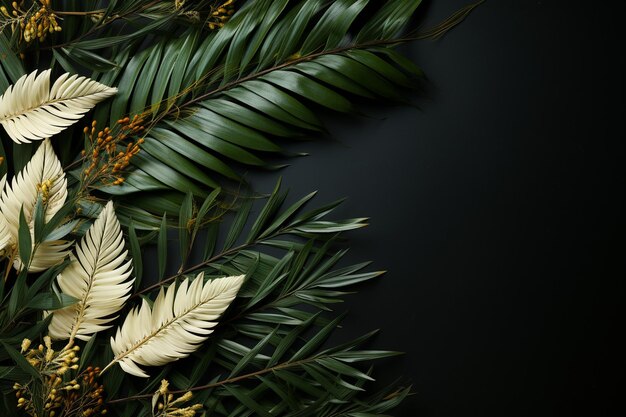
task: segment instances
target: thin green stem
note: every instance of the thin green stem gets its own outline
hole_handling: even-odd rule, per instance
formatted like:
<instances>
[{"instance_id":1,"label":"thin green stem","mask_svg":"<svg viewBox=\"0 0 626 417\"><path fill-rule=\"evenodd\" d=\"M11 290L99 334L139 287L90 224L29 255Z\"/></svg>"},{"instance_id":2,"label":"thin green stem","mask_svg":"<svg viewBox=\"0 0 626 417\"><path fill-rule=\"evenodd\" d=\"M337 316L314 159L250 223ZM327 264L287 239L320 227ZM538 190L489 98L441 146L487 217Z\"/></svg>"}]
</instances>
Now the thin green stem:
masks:
<instances>
[{"instance_id":1,"label":"thin green stem","mask_svg":"<svg viewBox=\"0 0 626 417\"><path fill-rule=\"evenodd\" d=\"M238 382L247 379L252 378L269 373L303 365L317 360L324 357L325 356L315 356L297 361L291 362L287 361L277 365L257 371L235 377L230 378L220 381L204 385L193 387L185 390L171 391L170 393L175 395L178 394L183 394L188 391L197 391L219 387L224 385ZM119 403L134 400L151 398L154 394L143 394L108 401L109 404L115 403Z\"/></svg>"},{"instance_id":2,"label":"thin green stem","mask_svg":"<svg viewBox=\"0 0 626 417\"><path fill-rule=\"evenodd\" d=\"M161 2L160 0L155 0L138 8L121 14L112 16L109 20L100 22L86 32L80 35L74 39L66 43L49 46L40 48L42 50L55 49L64 47L69 46L95 33L106 26L120 19L126 18L126 17L135 13L139 13L144 10L149 8ZM75 12L69 12L72 13L77 13Z\"/></svg>"},{"instance_id":3,"label":"thin green stem","mask_svg":"<svg viewBox=\"0 0 626 417\"><path fill-rule=\"evenodd\" d=\"M165 284L172 281L181 276L188 274L197 270L219 259L230 255L239 251L253 246L262 242L264 240L260 240L249 243L243 244L220 253L204 261L178 272L175 274L163 279L158 282L135 293L131 298L137 297L139 295L159 288Z\"/></svg>"}]
</instances>

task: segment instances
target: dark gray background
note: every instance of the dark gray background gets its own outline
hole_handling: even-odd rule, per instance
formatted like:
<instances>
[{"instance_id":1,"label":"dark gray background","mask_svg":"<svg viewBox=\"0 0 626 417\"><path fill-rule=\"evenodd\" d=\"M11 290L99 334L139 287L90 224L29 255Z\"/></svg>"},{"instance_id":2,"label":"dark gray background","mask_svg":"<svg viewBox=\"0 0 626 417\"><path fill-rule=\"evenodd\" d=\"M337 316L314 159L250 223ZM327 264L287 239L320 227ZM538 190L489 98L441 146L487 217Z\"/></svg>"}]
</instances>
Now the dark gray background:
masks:
<instances>
[{"instance_id":1,"label":"dark gray background","mask_svg":"<svg viewBox=\"0 0 626 417\"><path fill-rule=\"evenodd\" d=\"M292 166L278 173L249 173L255 190L269 192L280 174L294 198L319 189L319 204L346 196L350 198L338 213L344 217L371 216L371 227L351 234L351 261L373 260L375 269L389 269L388 274L350 298L344 306L350 313L340 334L349 338L378 327L383 330L372 346L406 351L407 356L381 363L376 373L383 384L402 374L413 383L414 394L396 414L404 416L573 415L623 415L624 346L622 342L625 261L623 116L624 112L624 64L618 11L612 2L528 1L488 0L461 25L439 41L420 41L407 46L407 53L430 77L424 93L412 95L418 107L364 107L369 119L347 116L326 118L334 137L288 147L311 152L310 156L290 161ZM468 1L437 0L426 3L420 19L427 26L436 24Z\"/></svg>"}]
</instances>

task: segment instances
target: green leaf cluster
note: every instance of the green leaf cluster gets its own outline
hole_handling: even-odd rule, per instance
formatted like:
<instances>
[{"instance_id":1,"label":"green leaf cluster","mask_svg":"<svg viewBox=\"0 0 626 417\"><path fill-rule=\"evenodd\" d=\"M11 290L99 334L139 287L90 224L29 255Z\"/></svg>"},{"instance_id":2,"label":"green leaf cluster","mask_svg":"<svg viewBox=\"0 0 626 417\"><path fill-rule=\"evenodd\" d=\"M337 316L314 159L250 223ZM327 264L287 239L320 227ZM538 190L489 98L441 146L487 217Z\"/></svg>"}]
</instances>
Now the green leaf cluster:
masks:
<instances>
[{"instance_id":1,"label":"green leaf cluster","mask_svg":"<svg viewBox=\"0 0 626 417\"><path fill-rule=\"evenodd\" d=\"M194 401L203 405L208 415L223 416L278 415L295 416L382 416L408 396L409 388L393 386L370 395L373 378L372 362L398 353L367 349L374 332L339 344L342 317L334 311L356 284L375 279L384 272L369 270L369 262L349 264L343 234L367 225L367 218L336 220L331 215L341 201L310 210L314 192L291 203L279 183L263 204L248 194L242 174L251 168L278 169L290 155L288 143L327 134L322 115L330 110L352 118L359 115L358 104L364 100L399 103L423 78L422 71L393 47L412 38L403 34L422 0L237 0L235 14L220 21L219 30L210 30L223 0L156 1L152 0L52 1L63 30L27 45L7 24L0 31L0 95L24 74L42 68L85 75L119 90L116 97L97 106L90 117L99 127L114 126L120 118L139 116L145 127L145 138L122 185L102 186L85 194L80 187L87 141L79 127L71 127L54 138L54 149L66 168L70 198L54 218L44 224L41 197L36 206L31 226L21 214L18 255L26 264L38 242L65 237L80 239L107 199L115 199L118 218L124 227L135 278L133 296L121 316L144 299L151 303L159 289L202 272L209 279L225 275L246 275L244 286L204 347L180 363L167 365L146 381L127 376L117 365L102 376L113 416L151 416L151 399L162 378L167 378L174 393L195 392ZM12 260L7 258L0 270L0 415L16 415L13 382L25 384L41 377L16 348L25 337L39 343L50 321L46 312L72 305L76 300L54 291L53 281L68 261L39 274L12 273ZM26 165L37 145L13 145L0 128L0 175L13 176ZM81 347L80 367L105 366L113 357L108 342L112 332L106 330ZM464 18L471 7L431 32L437 37Z\"/></svg>"},{"instance_id":2,"label":"green leaf cluster","mask_svg":"<svg viewBox=\"0 0 626 417\"><path fill-rule=\"evenodd\" d=\"M180 209L178 234L179 252L172 254L168 239L173 236L165 221L158 232L139 232L133 228L129 229L128 239L137 281L130 308L144 297L150 299L161 286L171 284L202 271L210 278L230 274L246 274L246 281L237 299L222 319L205 347L180 363L167 366L147 381L129 377L116 366L102 376L114 414L124 416L149 415L151 397L162 378L167 378L173 390L195 392L194 401L202 404L211 415L321 415L338 412L347 415L377 414L392 408L408 394L406 389L387 391L371 396L363 392L372 380L371 361L393 356L395 352L363 349L375 332L343 344L329 344L328 340L339 327L343 316L333 314L333 307L349 294L346 290L355 284L377 278L383 272L367 270L369 263L347 264L343 261L346 249L341 247L341 234L367 225L364 218L333 220L332 214L340 201L312 209L308 208L315 193L303 197L286 206L288 195L278 185L261 207L246 199L228 221L204 223L220 208L215 205L218 192L212 193L200 207L194 207L190 194ZM48 321L40 311L64 307L76 301L69 297L59 296L49 290L52 280L65 265L61 265L44 272L29 286L25 272L19 275L14 285L4 295L0 309L1 341L6 347L0 356L0 388L5 394L5 407L11 407L12 382L26 383L34 377L16 348L25 336L36 340L45 330ZM91 339L81 351L81 367L102 366L110 361L112 355L108 347L109 331ZM158 282L151 284L144 279L145 247L152 240L157 241L158 265ZM189 259L195 245L204 249L200 259Z\"/></svg>"}]
</instances>

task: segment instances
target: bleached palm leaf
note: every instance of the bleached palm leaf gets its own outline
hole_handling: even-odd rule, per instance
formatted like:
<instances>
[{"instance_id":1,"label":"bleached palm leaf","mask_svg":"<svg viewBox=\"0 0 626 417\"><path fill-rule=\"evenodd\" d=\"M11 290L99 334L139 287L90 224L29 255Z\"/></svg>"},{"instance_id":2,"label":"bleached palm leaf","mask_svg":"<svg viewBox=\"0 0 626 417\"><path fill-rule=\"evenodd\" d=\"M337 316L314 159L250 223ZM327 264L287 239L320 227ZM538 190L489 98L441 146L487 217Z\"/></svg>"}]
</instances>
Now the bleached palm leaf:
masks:
<instances>
[{"instance_id":1,"label":"bleached palm leaf","mask_svg":"<svg viewBox=\"0 0 626 417\"><path fill-rule=\"evenodd\" d=\"M109 87L84 77L67 73L60 76L50 89L50 76L51 70L47 70L37 75L37 71L21 77L14 85L10 86L0 98L0 121L11 138L17 143L28 143L34 140L40 140L55 135L76 122L99 102L113 95L117 92L116 88Z\"/></svg>"},{"instance_id":2,"label":"bleached palm leaf","mask_svg":"<svg viewBox=\"0 0 626 417\"><path fill-rule=\"evenodd\" d=\"M31 227L32 233L33 219L33 212L40 193L44 202L44 221L48 222L62 207L67 197L67 181L60 162L55 154L50 142L47 138L42 143L32 158L22 170L4 187L0 201L0 212L13 242L18 244L18 236L20 211L23 209L26 220ZM29 267L29 272L38 272L46 269L60 262L67 254L67 248L72 244L63 240L41 242L32 255ZM14 266L19 269L23 266L21 260L16 255Z\"/></svg>"},{"instance_id":3,"label":"bleached palm leaf","mask_svg":"<svg viewBox=\"0 0 626 417\"><path fill-rule=\"evenodd\" d=\"M151 366L160 366L187 356L198 348L201 343L207 339L218 319L234 299L244 279L243 275L215 279L204 284L204 274L200 273L190 285L190 279L185 279L178 287L171 285L166 291L161 290L151 309L148 303L144 300L141 306L130 311L123 324L117 331L116 336L111 338L111 347L115 356L113 360L105 369L118 362L126 373L141 377L149 377L138 365Z\"/></svg>"},{"instance_id":4,"label":"bleached palm leaf","mask_svg":"<svg viewBox=\"0 0 626 417\"><path fill-rule=\"evenodd\" d=\"M12 237L9 231L8 225L6 223L4 217L0 211L0 256L4 255L6 248L12 241ZM4 188L6 180L6 173L0 180L0 194Z\"/></svg>"},{"instance_id":5,"label":"bleached palm leaf","mask_svg":"<svg viewBox=\"0 0 626 417\"><path fill-rule=\"evenodd\" d=\"M54 311L49 327L49 335L54 339L75 339L88 340L94 333L112 327L107 324L117 317L111 317L120 310L128 298L134 279L127 280L132 270L131 261L125 262L126 252L122 231L114 211L112 202L109 202L102 211L99 216L76 247L76 255L71 255L71 262L57 277L58 290L77 299L77 303L64 309Z\"/></svg>"}]
</instances>

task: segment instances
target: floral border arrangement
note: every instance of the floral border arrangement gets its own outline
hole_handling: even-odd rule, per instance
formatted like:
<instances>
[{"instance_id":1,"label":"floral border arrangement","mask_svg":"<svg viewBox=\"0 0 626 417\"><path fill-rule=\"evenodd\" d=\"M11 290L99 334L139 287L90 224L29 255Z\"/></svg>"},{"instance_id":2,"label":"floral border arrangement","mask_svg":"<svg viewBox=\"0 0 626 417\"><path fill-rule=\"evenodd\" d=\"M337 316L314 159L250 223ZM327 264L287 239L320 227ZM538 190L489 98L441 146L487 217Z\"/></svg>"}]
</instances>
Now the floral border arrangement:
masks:
<instances>
[{"instance_id":1,"label":"floral border arrangement","mask_svg":"<svg viewBox=\"0 0 626 417\"><path fill-rule=\"evenodd\" d=\"M398 353L364 348L374 332L343 344L329 346L327 340L343 320L331 309L356 284L376 278L383 272L368 270L368 262L351 265L341 262L347 250L338 244L346 232L365 226L367 218L334 220L332 214L340 201L311 209L314 192L288 205L280 184L262 201L247 190L240 172L247 167L280 168L270 161L286 157L289 141L314 137L325 130L318 109L355 113L354 98L402 102L405 90L416 88L424 74L393 47L419 37L438 37L463 20L476 5L461 9L441 25L423 34L405 33L421 0L389 0L379 3L366 0L116 0L102 1L2 0L0 8L0 256L0 414L9 416L64 417L108 415L123 416L380 416L397 406L411 390L398 384L371 393L372 362ZM144 265L156 255L156 276L144 277Z\"/></svg>"}]
</instances>

